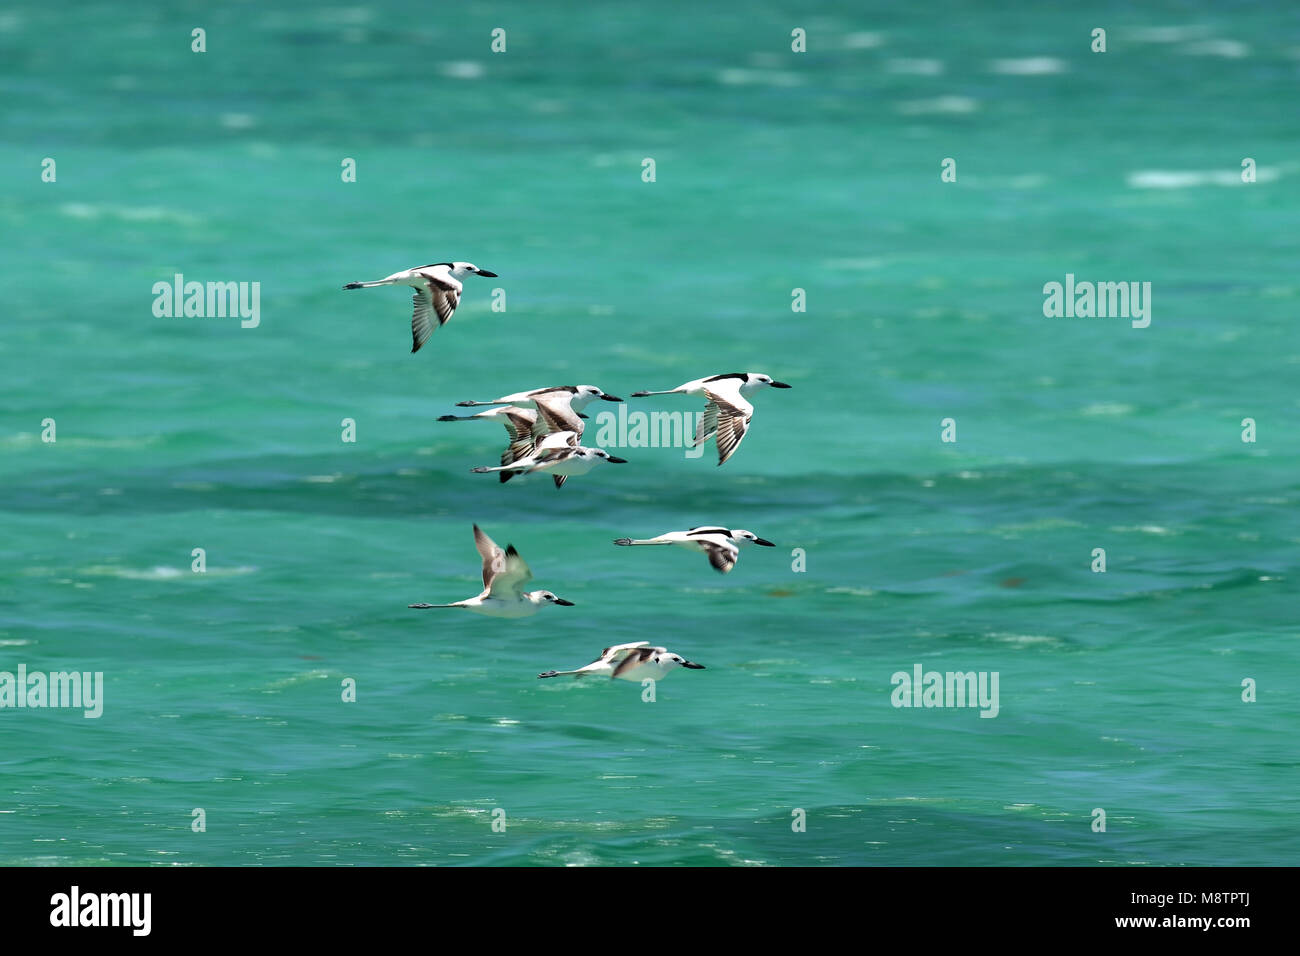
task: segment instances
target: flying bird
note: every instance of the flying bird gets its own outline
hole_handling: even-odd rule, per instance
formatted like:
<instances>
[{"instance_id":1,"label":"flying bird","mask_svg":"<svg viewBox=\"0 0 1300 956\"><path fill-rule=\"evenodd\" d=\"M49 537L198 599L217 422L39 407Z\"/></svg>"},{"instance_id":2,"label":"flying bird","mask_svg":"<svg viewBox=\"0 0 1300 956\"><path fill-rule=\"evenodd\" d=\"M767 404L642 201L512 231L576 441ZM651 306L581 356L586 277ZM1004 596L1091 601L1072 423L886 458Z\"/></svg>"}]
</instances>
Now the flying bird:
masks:
<instances>
[{"instance_id":1,"label":"flying bird","mask_svg":"<svg viewBox=\"0 0 1300 956\"><path fill-rule=\"evenodd\" d=\"M539 418L537 410L515 406L499 406L468 416L443 415L439 421L455 421L479 419L489 419L500 420L507 432L509 443L500 460L503 467L535 453L536 441L549 433L548 421ZM516 473L503 470L500 474L503 483ZM582 428L581 418L574 413L580 435Z\"/></svg>"},{"instance_id":2,"label":"flying bird","mask_svg":"<svg viewBox=\"0 0 1300 956\"><path fill-rule=\"evenodd\" d=\"M598 398L610 402L623 402L622 398L606 393L594 385L571 385L540 388L514 393L491 401L461 401L456 404L460 407L472 407L490 405L512 405L528 408L536 408L536 399L540 397L544 399L551 398L566 402L574 412L580 412L592 401Z\"/></svg>"},{"instance_id":3,"label":"flying bird","mask_svg":"<svg viewBox=\"0 0 1300 956\"><path fill-rule=\"evenodd\" d=\"M579 444L579 435L572 431L555 431L536 441L532 453L495 467L481 466L470 469L475 473L501 473L505 482L507 473L523 474L541 472L551 474L557 489L563 486L568 477L586 474L598 465L605 463L616 464L626 463L626 459L611 455L602 449L586 447Z\"/></svg>"},{"instance_id":4,"label":"flying bird","mask_svg":"<svg viewBox=\"0 0 1300 956\"><path fill-rule=\"evenodd\" d=\"M793 387L762 373L728 373L690 381L670 390L633 392L632 397L674 394L703 395L707 400L703 416L698 426L692 448L701 445L711 437L715 437L720 467L734 454L747 431L755 409L744 397L766 387L786 389Z\"/></svg>"},{"instance_id":5,"label":"flying bird","mask_svg":"<svg viewBox=\"0 0 1300 956\"><path fill-rule=\"evenodd\" d=\"M724 574L730 572L737 562L740 549L751 544L774 548L775 544L744 529L728 529L716 526L702 526L683 531L669 532L650 539L619 538L614 540L614 544L622 546L675 545L705 553L712 567Z\"/></svg>"},{"instance_id":6,"label":"flying bird","mask_svg":"<svg viewBox=\"0 0 1300 956\"><path fill-rule=\"evenodd\" d=\"M523 591L521 586L532 578L532 573L512 544L503 550L475 524L473 528L476 547L483 559L482 572L484 590L475 597L449 604L412 604L407 607L418 609L460 607L484 615L512 618L532 615L544 604L574 606L572 602L557 597L554 593L545 590Z\"/></svg>"},{"instance_id":7,"label":"flying bird","mask_svg":"<svg viewBox=\"0 0 1300 956\"><path fill-rule=\"evenodd\" d=\"M396 273L380 280L348 283L344 286L345 290L391 285L413 286L416 290L413 297L414 310L412 320L413 353L421 348L435 329L439 328L451 318L459 303L463 288L462 280L469 275L496 278L497 274L480 268L469 262L445 262L431 264Z\"/></svg>"},{"instance_id":8,"label":"flying bird","mask_svg":"<svg viewBox=\"0 0 1300 956\"><path fill-rule=\"evenodd\" d=\"M613 646L604 649L597 660L576 670L566 671L551 670L538 675L538 679L560 676L607 676L613 679L636 681L647 679L659 680L676 667L691 669L705 669L703 665L692 662L662 647L655 647L644 641Z\"/></svg>"}]
</instances>

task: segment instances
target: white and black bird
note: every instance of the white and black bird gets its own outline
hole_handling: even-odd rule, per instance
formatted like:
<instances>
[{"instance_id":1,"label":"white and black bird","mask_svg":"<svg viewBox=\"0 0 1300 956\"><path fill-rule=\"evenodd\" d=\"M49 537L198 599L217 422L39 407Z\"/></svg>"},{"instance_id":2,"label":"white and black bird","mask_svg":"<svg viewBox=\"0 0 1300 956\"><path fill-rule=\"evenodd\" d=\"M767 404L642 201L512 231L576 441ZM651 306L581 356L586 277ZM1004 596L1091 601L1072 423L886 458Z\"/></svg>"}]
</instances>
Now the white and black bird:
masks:
<instances>
[{"instance_id":1,"label":"white and black bird","mask_svg":"<svg viewBox=\"0 0 1300 956\"><path fill-rule=\"evenodd\" d=\"M650 539L619 538L614 540L614 544L623 546L675 545L705 553L712 567L724 574L730 572L737 562L740 549L751 544L774 548L775 544L744 529L729 529L717 526L702 526L683 531L668 532Z\"/></svg>"},{"instance_id":2,"label":"white and black bird","mask_svg":"<svg viewBox=\"0 0 1300 956\"><path fill-rule=\"evenodd\" d=\"M603 449L586 447L579 444L577 433L565 430L552 432L535 441L533 453L498 466L481 466L471 469L475 473L501 473L505 482L507 473L526 474L540 472L551 475L557 489L563 486L568 477L586 474L595 467L604 463L615 464L627 463L626 459L611 455Z\"/></svg>"},{"instance_id":3,"label":"white and black bird","mask_svg":"<svg viewBox=\"0 0 1300 956\"><path fill-rule=\"evenodd\" d=\"M463 289L462 280L469 275L496 278L497 274L480 268L469 262L446 262L426 265L396 273L380 280L347 283L344 290L394 285L411 286L416 290L413 297L414 310L412 320L413 353L418 351L436 328L440 327L450 319L458 306Z\"/></svg>"},{"instance_id":4,"label":"white and black bird","mask_svg":"<svg viewBox=\"0 0 1300 956\"><path fill-rule=\"evenodd\" d=\"M531 408L514 405L498 406L472 416L442 416L439 420L464 420L478 417L500 419L507 430L509 442L500 459L500 467L481 466L472 470L477 473L497 472L502 483L519 474L540 470L551 474L558 489L570 475L584 474L603 461L625 463L624 459L612 456L602 450L586 448L580 445L586 417L572 407L579 400L591 401L597 396L584 392L579 399L568 388L536 390L516 396L531 395L527 400ZM593 386L577 386L576 389L591 389L598 392Z\"/></svg>"},{"instance_id":5,"label":"white and black bird","mask_svg":"<svg viewBox=\"0 0 1300 956\"><path fill-rule=\"evenodd\" d=\"M564 600L547 590L523 591L521 586L532 578L532 573L512 544L503 550L475 524L473 528L476 547L483 559L482 572L484 590L475 597L449 604L412 604L407 607L418 609L463 607L476 613L498 617L514 618L532 615L545 603L573 607L573 602Z\"/></svg>"},{"instance_id":6,"label":"white and black bird","mask_svg":"<svg viewBox=\"0 0 1300 956\"><path fill-rule=\"evenodd\" d=\"M562 676L601 676L638 682L647 679L659 680L675 668L705 669L703 665L692 662L662 647L652 646L645 641L612 646L604 649L597 660L576 670L566 671L551 670L538 675L538 679Z\"/></svg>"},{"instance_id":7,"label":"white and black bird","mask_svg":"<svg viewBox=\"0 0 1300 956\"><path fill-rule=\"evenodd\" d=\"M786 389L793 387L762 373L728 373L690 381L670 390L660 391L640 391L632 393L632 397L674 394L703 395L707 400L704 414L698 426L692 448L715 436L720 466L734 454L747 432L754 410L745 397L763 388L770 387Z\"/></svg>"},{"instance_id":8,"label":"white and black bird","mask_svg":"<svg viewBox=\"0 0 1300 956\"><path fill-rule=\"evenodd\" d=\"M623 402L622 398L606 393L594 385L572 385L540 388L515 393L488 401L461 401L456 404L460 407L471 407L493 405L513 405L526 408L535 408L536 398L553 399L558 402L565 402L576 413L581 413L592 400L599 399L611 402Z\"/></svg>"},{"instance_id":9,"label":"white and black bird","mask_svg":"<svg viewBox=\"0 0 1300 956\"><path fill-rule=\"evenodd\" d=\"M514 405L494 406L484 411L465 416L445 415L439 417L439 421L498 420L505 426L511 445L501 459L503 465L533 453L535 440L557 431L572 431L580 439L585 429L586 415L574 410L574 393L561 389L535 391L528 407Z\"/></svg>"},{"instance_id":10,"label":"white and black bird","mask_svg":"<svg viewBox=\"0 0 1300 956\"><path fill-rule=\"evenodd\" d=\"M517 460L534 454L537 440L547 435L551 429L535 409L512 406L497 406L485 411L467 416L443 415L439 421L459 421L479 419L498 420L505 426L509 441L506 450L502 453L500 461L503 466L511 464ZM515 474L504 470L500 475L503 483ZM582 424L581 419L576 419L580 435Z\"/></svg>"},{"instance_id":11,"label":"white and black bird","mask_svg":"<svg viewBox=\"0 0 1300 956\"><path fill-rule=\"evenodd\" d=\"M571 408L571 392L547 392L535 396L533 400L534 410L520 408L517 414L507 416L507 431L511 440L499 459L502 466L508 466L524 459L536 459L539 449L549 452L556 450L566 451L579 446L585 428L582 415ZM503 484L519 471L504 470L498 473ZM557 488L562 486L567 475L553 473ZM552 436L560 436L547 441Z\"/></svg>"}]
</instances>

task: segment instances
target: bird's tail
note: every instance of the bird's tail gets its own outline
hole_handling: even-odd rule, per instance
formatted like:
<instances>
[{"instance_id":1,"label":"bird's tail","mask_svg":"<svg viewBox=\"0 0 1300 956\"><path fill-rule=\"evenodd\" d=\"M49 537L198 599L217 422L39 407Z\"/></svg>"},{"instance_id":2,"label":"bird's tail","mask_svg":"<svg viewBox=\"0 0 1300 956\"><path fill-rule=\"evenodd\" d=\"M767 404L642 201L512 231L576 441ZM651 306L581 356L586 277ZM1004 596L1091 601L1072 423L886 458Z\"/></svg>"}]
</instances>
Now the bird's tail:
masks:
<instances>
[{"instance_id":1,"label":"bird's tail","mask_svg":"<svg viewBox=\"0 0 1300 956\"><path fill-rule=\"evenodd\" d=\"M439 417L438 421L460 421L475 420L478 418L478 414L461 416L447 414Z\"/></svg>"},{"instance_id":2,"label":"bird's tail","mask_svg":"<svg viewBox=\"0 0 1300 956\"><path fill-rule=\"evenodd\" d=\"M622 546L657 545L668 545L674 543L669 541L654 539L640 539L620 538L614 540L614 544Z\"/></svg>"},{"instance_id":3,"label":"bird's tail","mask_svg":"<svg viewBox=\"0 0 1300 956\"><path fill-rule=\"evenodd\" d=\"M638 391L631 393L631 397L642 397L659 395L676 394L680 390L674 389L673 390L657 391Z\"/></svg>"},{"instance_id":4,"label":"bird's tail","mask_svg":"<svg viewBox=\"0 0 1300 956\"><path fill-rule=\"evenodd\" d=\"M570 676L577 675L581 672L576 670L568 671L561 671L551 670L538 675L538 679L562 676Z\"/></svg>"},{"instance_id":5,"label":"bird's tail","mask_svg":"<svg viewBox=\"0 0 1300 956\"><path fill-rule=\"evenodd\" d=\"M459 407L494 406L505 405L510 403L495 401L460 401L455 404Z\"/></svg>"},{"instance_id":6,"label":"bird's tail","mask_svg":"<svg viewBox=\"0 0 1300 956\"><path fill-rule=\"evenodd\" d=\"M445 604L438 604L418 603L408 605L408 608L419 609L441 608L462 607L463 605L459 603Z\"/></svg>"},{"instance_id":7,"label":"bird's tail","mask_svg":"<svg viewBox=\"0 0 1300 956\"><path fill-rule=\"evenodd\" d=\"M352 282L347 284L342 288L345 290L381 286L393 284L387 280L375 280L377 281L357 282Z\"/></svg>"}]
</instances>

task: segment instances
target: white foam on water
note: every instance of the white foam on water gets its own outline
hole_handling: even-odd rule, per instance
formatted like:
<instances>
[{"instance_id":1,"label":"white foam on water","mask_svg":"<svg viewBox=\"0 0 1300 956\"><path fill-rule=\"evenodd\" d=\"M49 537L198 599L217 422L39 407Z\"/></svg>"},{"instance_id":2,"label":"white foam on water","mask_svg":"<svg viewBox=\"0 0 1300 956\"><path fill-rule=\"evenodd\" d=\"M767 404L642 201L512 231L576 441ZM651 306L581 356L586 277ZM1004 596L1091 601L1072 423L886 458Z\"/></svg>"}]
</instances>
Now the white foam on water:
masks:
<instances>
[{"instance_id":1,"label":"white foam on water","mask_svg":"<svg viewBox=\"0 0 1300 956\"><path fill-rule=\"evenodd\" d=\"M729 68L718 71L717 80L724 85L762 85L782 87L791 87L805 84L806 78L801 74L785 71L736 68Z\"/></svg>"},{"instance_id":2,"label":"white foam on water","mask_svg":"<svg viewBox=\"0 0 1300 956\"><path fill-rule=\"evenodd\" d=\"M850 49L873 49L884 45L885 41L884 34L877 32L860 31L846 34L843 39L843 47Z\"/></svg>"},{"instance_id":3,"label":"white foam on water","mask_svg":"<svg viewBox=\"0 0 1300 956\"><path fill-rule=\"evenodd\" d=\"M450 61L438 65L438 72L444 76L456 79L478 79L484 76L486 71L482 63L475 61Z\"/></svg>"},{"instance_id":4,"label":"white foam on water","mask_svg":"<svg viewBox=\"0 0 1300 956\"><path fill-rule=\"evenodd\" d=\"M110 204L96 204L80 202L62 203L58 208L60 214L78 219L95 220L102 218L112 218L128 221L148 221L171 222L187 225L199 224L203 219L188 212L153 206L144 207L121 206Z\"/></svg>"},{"instance_id":5,"label":"white foam on water","mask_svg":"<svg viewBox=\"0 0 1300 956\"><path fill-rule=\"evenodd\" d=\"M1010 633L993 632L984 635L987 639L1003 643L1017 645L1059 645L1063 643L1061 639L1053 636L1041 635L1025 635Z\"/></svg>"},{"instance_id":6,"label":"white foam on water","mask_svg":"<svg viewBox=\"0 0 1300 956\"><path fill-rule=\"evenodd\" d=\"M1126 185L1131 188L1166 189L1190 188L1205 186L1237 186L1252 185L1242 181L1241 170L1222 169L1218 170L1142 170L1126 173ZM1280 178L1280 170L1270 167L1256 167L1256 183L1272 182Z\"/></svg>"},{"instance_id":7,"label":"white foam on water","mask_svg":"<svg viewBox=\"0 0 1300 956\"><path fill-rule=\"evenodd\" d=\"M1069 67L1065 61L1057 58L1044 56L1037 57L997 59L990 62L989 67L991 72L1009 75L1040 75L1057 74L1067 72Z\"/></svg>"},{"instance_id":8,"label":"white foam on water","mask_svg":"<svg viewBox=\"0 0 1300 956\"><path fill-rule=\"evenodd\" d=\"M1185 55L1208 56L1216 56L1235 59L1249 56L1251 51L1248 45L1239 41L1222 38L1212 38L1192 43L1182 48L1178 51Z\"/></svg>"},{"instance_id":9,"label":"white foam on water","mask_svg":"<svg viewBox=\"0 0 1300 956\"><path fill-rule=\"evenodd\" d=\"M888 72L897 74L933 76L943 74L945 67L943 61L937 59L921 58L899 58L886 61L885 67Z\"/></svg>"},{"instance_id":10,"label":"white foam on water","mask_svg":"<svg viewBox=\"0 0 1300 956\"><path fill-rule=\"evenodd\" d=\"M114 577L129 580L176 580L188 577L194 578L236 576L254 573L258 568L250 566L243 566L228 568L208 568L206 572L194 572L189 567L179 568L168 566L157 566L147 569L140 569L106 565L96 565L81 569L78 573L82 575Z\"/></svg>"},{"instance_id":11,"label":"white foam on water","mask_svg":"<svg viewBox=\"0 0 1300 956\"><path fill-rule=\"evenodd\" d=\"M1178 43L1206 36L1212 31L1205 25L1194 24L1183 26L1163 26L1139 28L1127 35L1127 39L1137 42L1162 43Z\"/></svg>"},{"instance_id":12,"label":"white foam on water","mask_svg":"<svg viewBox=\"0 0 1300 956\"><path fill-rule=\"evenodd\" d=\"M896 110L905 115L952 114L969 114L978 110L979 102L973 98L959 95L947 95L935 98L903 101L896 104Z\"/></svg>"}]
</instances>

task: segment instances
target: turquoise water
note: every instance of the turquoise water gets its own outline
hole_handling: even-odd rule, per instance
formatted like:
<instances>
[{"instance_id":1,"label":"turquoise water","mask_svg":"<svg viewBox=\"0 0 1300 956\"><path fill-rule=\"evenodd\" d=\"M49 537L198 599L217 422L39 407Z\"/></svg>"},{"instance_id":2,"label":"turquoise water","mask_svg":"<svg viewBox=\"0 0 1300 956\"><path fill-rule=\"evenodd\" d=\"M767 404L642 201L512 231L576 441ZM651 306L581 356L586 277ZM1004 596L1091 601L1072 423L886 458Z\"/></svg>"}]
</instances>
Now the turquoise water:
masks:
<instances>
[{"instance_id":1,"label":"turquoise water","mask_svg":"<svg viewBox=\"0 0 1300 956\"><path fill-rule=\"evenodd\" d=\"M0 364L0 671L103 671L105 712L0 709L0 862L8 864L1296 864L1297 591L1297 176L1300 8L1203 3L998 11L1001 5L726 7L695 5L478 4L450 20L428 5L237 4L168 12L145 5L19 3L0 16L5 309ZM758 394L751 433L725 467L666 448L623 448L628 461L554 487L547 479L502 484L469 468L495 462L505 433L492 423L437 423L459 400L587 381L619 395L740 368L767 372L795 388ZM516 621L406 608L477 593L473 522L529 560L536 583L576 603ZM409 295L397 289L342 293L341 284L443 259L470 259L502 278L469 281L460 310L417 356L409 353ZM647 704L637 683L536 681L635 639L663 643L708 669L670 674ZM1153 283L1150 328L1119 318L1044 318L1042 285L1065 277ZM154 317L152 285L180 272L189 280L260 282L260 320ZM891 674L924 670L997 672L1000 710L894 708ZM780 546L749 549L725 578L686 551L615 549L609 541L709 523L749 528ZM635 410L695 411L695 398L646 399ZM1108 52L1089 52L1095 26L1108 28ZM808 53L790 52L792 28L808 30ZM1257 161L1258 182L1238 182L1243 157ZM195 26L207 29L207 53L189 50ZM507 53L488 49L496 26L507 29ZM940 182L943 158L957 160L957 182Z\"/></svg>"}]
</instances>

